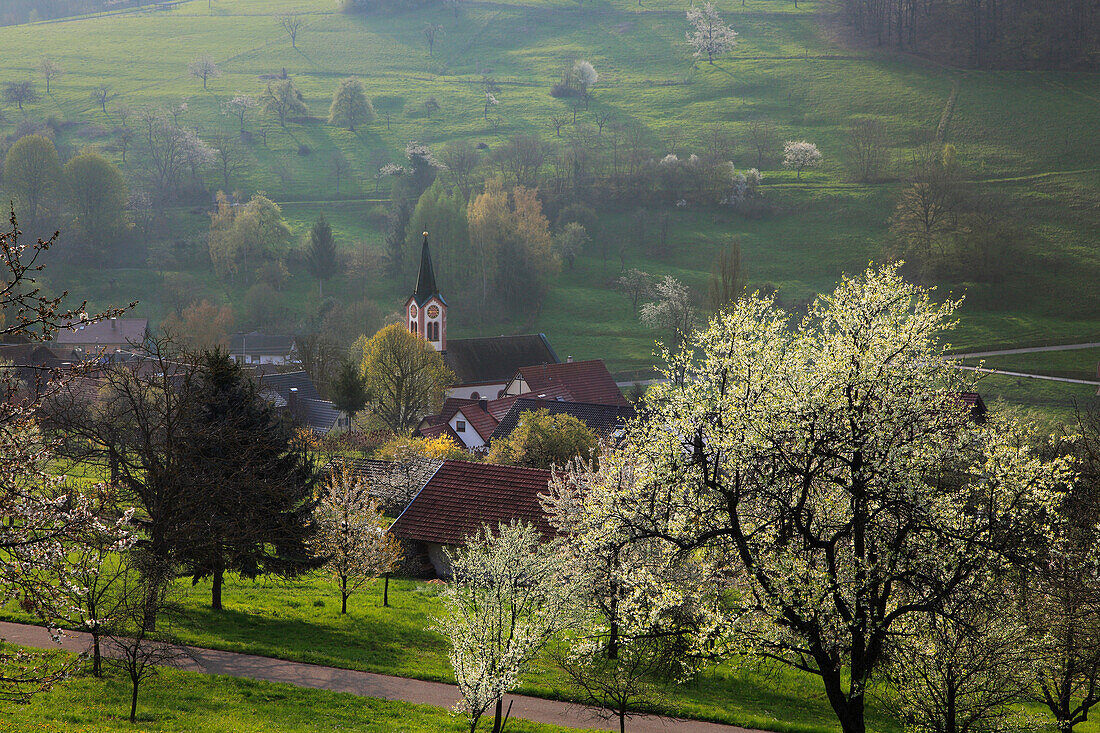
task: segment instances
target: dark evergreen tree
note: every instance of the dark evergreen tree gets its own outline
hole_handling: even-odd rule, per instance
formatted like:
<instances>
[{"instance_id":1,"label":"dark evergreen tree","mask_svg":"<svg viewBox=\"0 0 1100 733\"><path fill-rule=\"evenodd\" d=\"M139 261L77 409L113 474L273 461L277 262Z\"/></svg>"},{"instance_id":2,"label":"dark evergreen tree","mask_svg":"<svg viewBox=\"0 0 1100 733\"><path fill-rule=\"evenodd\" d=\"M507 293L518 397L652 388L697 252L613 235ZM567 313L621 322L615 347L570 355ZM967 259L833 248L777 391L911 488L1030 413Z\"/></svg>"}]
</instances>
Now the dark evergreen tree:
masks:
<instances>
[{"instance_id":1,"label":"dark evergreen tree","mask_svg":"<svg viewBox=\"0 0 1100 733\"><path fill-rule=\"evenodd\" d=\"M398 186L395 186L390 208L387 214L385 226L385 245L388 275L395 276L401 274L403 270L404 258L404 248L407 228L412 215L415 199L411 201L398 193Z\"/></svg>"},{"instance_id":2,"label":"dark evergreen tree","mask_svg":"<svg viewBox=\"0 0 1100 733\"><path fill-rule=\"evenodd\" d=\"M345 360L341 365L330 390L330 398L336 408L343 412L347 413L353 425L355 416L367 406L368 398L365 381L358 366L349 360Z\"/></svg>"},{"instance_id":3,"label":"dark evergreen tree","mask_svg":"<svg viewBox=\"0 0 1100 733\"><path fill-rule=\"evenodd\" d=\"M194 488L189 500L197 532L178 551L178 560L194 582L207 577L213 578L212 608L220 609L224 572L232 570L249 579L266 573L290 577L318 566L309 548L316 527L312 517L317 470L305 449L295 438L292 423L259 396L257 386L224 351L203 352L188 422L187 438L179 449Z\"/></svg>"},{"instance_id":4,"label":"dark evergreen tree","mask_svg":"<svg viewBox=\"0 0 1100 733\"><path fill-rule=\"evenodd\" d=\"M319 295L323 300L323 283L334 276L338 270L339 262L331 226L322 213L311 229L310 236L310 244L306 259L306 263L310 273L319 280Z\"/></svg>"}]
</instances>

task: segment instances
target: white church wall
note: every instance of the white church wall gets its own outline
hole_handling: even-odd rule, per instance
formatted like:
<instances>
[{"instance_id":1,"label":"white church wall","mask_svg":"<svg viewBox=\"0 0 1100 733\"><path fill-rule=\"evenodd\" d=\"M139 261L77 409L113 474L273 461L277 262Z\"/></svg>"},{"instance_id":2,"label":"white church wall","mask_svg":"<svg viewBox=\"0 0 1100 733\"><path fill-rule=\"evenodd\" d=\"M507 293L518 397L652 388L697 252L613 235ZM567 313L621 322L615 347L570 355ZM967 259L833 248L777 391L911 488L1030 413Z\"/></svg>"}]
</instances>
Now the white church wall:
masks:
<instances>
[{"instance_id":1,"label":"white church wall","mask_svg":"<svg viewBox=\"0 0 1100 733\"><path fill-rule=\"evenodd\" d=\"M446 396L450 398L463 399L487 399L492 400L497 399L499 394L505 389L505 383L495 383L493 384L465 385L457 385L448 389Z\"/></svg>"}]
</instances>

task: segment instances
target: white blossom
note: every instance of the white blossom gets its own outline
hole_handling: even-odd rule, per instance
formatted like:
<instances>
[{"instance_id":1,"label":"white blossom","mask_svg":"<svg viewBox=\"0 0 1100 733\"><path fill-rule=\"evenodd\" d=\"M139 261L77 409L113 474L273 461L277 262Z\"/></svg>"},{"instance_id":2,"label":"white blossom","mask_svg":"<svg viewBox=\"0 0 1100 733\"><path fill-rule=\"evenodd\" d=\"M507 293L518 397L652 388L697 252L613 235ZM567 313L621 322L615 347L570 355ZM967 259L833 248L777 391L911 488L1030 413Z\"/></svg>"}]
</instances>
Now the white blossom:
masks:
<instances>
[{"instance_id":1,"label":"white blossom","mask_svg":"<svg viewBox=\"0 0 1100 733\"><path fill-rule=\"evenodd\" d=\"M1044 457L1031 439L1031 429L1006 413L975 422L959 394L972 388L968 376L946 363L940 334L953 325L957 301L935 302L929 293L905 282L892 265L843 279L834 292L818 299L798 325L768 297L750 296L717 315L678 351L665 350L664 380L648 390L645 416L629 426L623 449L605 452L584 501L584 511L608 533L624 533L642 543L659 542L661 556L689 577L711 578L713 602L698 605L715 613L689 630L699 653L739 649L820 675L839 718L861 718L867 687L913 615L940 608L980 577L1005 572L1012 555L1036 544L1059 493L1055 490L1071 478L1068 459ZM639 620L646 620L654 603L676 603L691 583L665 583L666 566L655 562L647 570L656 587L637 599Z\"/></svg>"},{"instance_id":2,"label":"white blossom","mask_svg":"<svg viewBox=\"0 0 1100 733\"><path fill-rule=\"evenodd\" d=\"M784 146L784 167L796 170L799 178L803 169L815 167L819 164L823 157L815 144L805 141L787 141Z\"/></svg>"},{"instance_id":3,"label":"white blossom","mask_svg":"<svg viewBox=\"0 0 1100 733\"><path fill-rule=\"evenodd\" d=\"M582 86L582 90L586 91L598 83L599 76L593 65L589 62L585 60L579 60L574 63L573 70L573 74Z\"/></svg>"},{"instance_id":4,"label":"white blossom","mask_svg":"<svg viewBox=\"0 0 1100 733\"><path fill-rule=\"evenodd\" d=\"M643 322L651 327L672 333L677 344L691 330L695 316L695 309L691 302L690 291L682 282L671 276L666 276L653 287L652 295L656 299L642 305L640 311L640 317Z\"/></svg>"},{"instance_id":5,"label":"white blossom","mask_svg":"<svg viewBox=\"0 0 1100 733\"><path fill-rule=\"evenodd\" d=\"M687 42L694 50L694 57L699 58L706 57L712 65L716 57L726 54L735 47L737 34L732 27L725 25L712 2L707 2L702 5L695 5L687 10L686 15L694 30L686 34Z\"/></svg>"},{"instance_id":6,"label":"white blossom","mask_svg":"<svg viewBox=\"0 0 1100 733\"><path fill-rule=\"evenodd\" d=\"M374 578L394 570L401 557L401 548L395 537L385 532L390 522L383 516L379 500L372 496L368 486L360 480L345 462L335 465L326 483L325 492L314 514L318 527L314 548L318 557L326 558L325 567L337 582L341 595L341 613L346 613L348 599Z\"/></svg>"},{"instance_id":7,"label":"white blossom","mask_svg":"<svg viewBox=\"0 0 1100 733\"><path fill-rule=\"evenodd\" d=\"M237 93L231 98L223 103L221 107L222 113L227 116L237 117L240 122L241 129L243 132L245 119L248 114L259 106L258 100L249 94Z\"/></svg>"},{"instance_id":8,"label":"white blossom","mask_svg":"<svg viewBox=\"0 0 1100 733\"><path fill-rule=\"evenodd\" d=\"M541 545L537 531L529 525L512 523L492 529L485 527L468 541L464 549L449 557L453 571L453 580L444 594L445 612L435 620L433 628L445 636L451 645L450 660L462 698L455 706L456 712L467 714L474 726L482 715L518 683L520 675L545 644L563 625L568 594L561 557Z\"/></svg>"}]
</instances>

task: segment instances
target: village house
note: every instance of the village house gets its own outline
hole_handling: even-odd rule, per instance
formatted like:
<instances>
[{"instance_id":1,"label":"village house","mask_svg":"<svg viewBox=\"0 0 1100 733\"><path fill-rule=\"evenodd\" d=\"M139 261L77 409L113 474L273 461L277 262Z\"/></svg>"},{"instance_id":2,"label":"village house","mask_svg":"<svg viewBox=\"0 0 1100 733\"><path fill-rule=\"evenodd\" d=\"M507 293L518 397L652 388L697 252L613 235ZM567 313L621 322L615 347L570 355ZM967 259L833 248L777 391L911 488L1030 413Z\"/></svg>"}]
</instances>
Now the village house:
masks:
<instances>
[{"instance_id":1,"label":"village house","mask_svg":"<svg viewBox=\"0 0 1100 733\"><path fill-rule=\"evenodd\" d=\"M308 374L302 370L281 373L260 371L256 376L260 395L277 409L285 411L299 424L318 434L325 434L339 430L347 430L350 426L350 419L347 414L337 409L331 402L324 400Z\"/></svg>"},{"instance_id":2,"label":"village house","mask_svg":"<svg viewBox=\"0 0 1100 733\"><path fill-rule=\"evenodd\" d=\"M144 344L149 334L147 318L123 318L113 317L96 322L73 321L61 328L49 345L54 354L64 360L84 360L97 356L123 351L138 349Z\"/></svg>"},{"instance_id":3,"label":"village house","mask_svg":"<svg viewBox=\"0 0 1100 733\"><path fill-rule=\"evenodd\" d=\"M235 333L230 338L230 357L236 362L246 365L280 365L295 364L299 362L294 336L265 334L258 331L248 333Z\"/></svg>"},{"instance_id":4,"label":"village house","mask_svg":"<svg viewBox=\"0 0 1100 733\"><path fill-rule=\"evenodd\" d=\"M521 397L515 400L489 437L488 442L507 438L516 428L524 413L544 410L553 415L567 415L578 419L602 441L615 442L621 437L627 423L636 417L634 407L577 402L570 402L554 399L544 399Z\"/></svg>"},{"instance_id":5,"label":"village house","mask_svg":"<svg viewBox=\"0 0 1100 733\"><path fill-rule=\"evenodd\" d=\"M447 460L440 465L412 501L390 527L389 531L408 545L413 556L426 556L436 575L443 578L451 577L451 567L446 554L460 547L483 526L494 528L503 523L518 521L532 524L545 538L555 534L539 497L548 491L550 471L541 469Z\"/></svg>"}]
</instances>

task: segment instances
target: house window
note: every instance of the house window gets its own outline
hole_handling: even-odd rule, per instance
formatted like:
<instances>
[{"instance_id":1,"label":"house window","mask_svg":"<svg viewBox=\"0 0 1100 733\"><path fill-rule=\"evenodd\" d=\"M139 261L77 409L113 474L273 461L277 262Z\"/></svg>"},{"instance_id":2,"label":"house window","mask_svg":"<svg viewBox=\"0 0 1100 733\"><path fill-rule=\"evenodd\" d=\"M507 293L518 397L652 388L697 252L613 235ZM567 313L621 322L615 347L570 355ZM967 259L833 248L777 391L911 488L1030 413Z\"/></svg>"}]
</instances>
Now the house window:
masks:
<instances>
[{"instance_id":1,"label":"house window","mask_svg":"<svg viewBox=\"0 0 1100 733\"><path fill-rule=\"evenodd\" d=\"M429 322L427 325L428 339L431 341L439 341L439 322Z\"/></svg>"},{"instance_id":2,"label":"house window","mask_svg":"<svg viewBox=\"0 0 1100 733\"><path fill-rule=\"evenodd\" d=\"M475 391L471 393L470 398L475 400L480 399L480 395L479 392Z\"/></svg>"},{"instance_id":3,"label":"house window","mask_svg":"<svg viewBox=\"0 0 1100 733\"><path fill-rule=\"evenodd\" d=\"M457 421L456 420L455 429L456 433L461 433L465 432L466 428L466 422L461 420Z\"/></svg>"},{"instance_id":4,"label":"house window","mask_svg":"<svg viewBox=\"0 0 1100 733\"><path fill-rule=\"evenodd\" d=\"M409 329L411 333L416 334L417 332L417 324L415 321L411 321Z\"/></svg>"}]
</instances>

